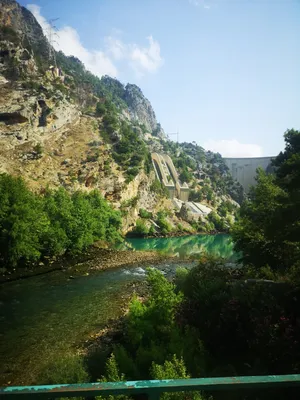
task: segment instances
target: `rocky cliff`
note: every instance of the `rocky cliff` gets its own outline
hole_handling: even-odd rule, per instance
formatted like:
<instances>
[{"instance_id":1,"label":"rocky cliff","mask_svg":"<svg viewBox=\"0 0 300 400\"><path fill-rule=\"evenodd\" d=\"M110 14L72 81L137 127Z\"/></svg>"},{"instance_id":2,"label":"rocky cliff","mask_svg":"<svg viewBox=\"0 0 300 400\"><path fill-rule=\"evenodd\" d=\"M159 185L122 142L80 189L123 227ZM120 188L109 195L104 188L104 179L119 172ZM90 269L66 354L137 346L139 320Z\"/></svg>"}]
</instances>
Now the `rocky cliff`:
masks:
<instances>
[{"instance_id":1,"label":"rocky cliff","mask_svg":"<svg viewBox=\"0 0 300 400\"><path fill-rule=\"evenodd\" d=\"M155 113L148 99L145 98L140 88L133 84L127 84L125 88L125 92L124 99L129 108L130 115L133 121L137 121L145 126L147 130L153 134L153 135L161 138L165 138L165 134L159 123L157 123Z\"/></svg>"},{"instance_id":2,"label":"rocky cliff","mask_svg":"<svg viewBox=\"0 0 300 400\"><path fill-rule=\"evenodd\" d=\"M0 0L0 22L1 30L0 34L2 37L6 34L10 33L12 38L13 35L16 43L17 40L24 48L27 48L33 52L41 59L47 60L51 58L51 47L45 36L41 27L28 9L19 5L16 1L10 0Z\"/></svg>"},{"instance_id":3,"label":"rocky cliff","mask_svg":"<svg viewBox=\"0 0 300 400\"><path fill-rule=\"evenodd\" d=\"M23 176L32 189L41 192L48 186L53 188L61 186L72 192L79 190L87 191L97 189L122 212L124 233L133 228L140 215L140 210L146 210L149 214L147 225L153 234L158 225L164 226L164 231L177 230L195 232L199 226L191 225L190 218L182 218L155 179L150 156L150 151L165 151L172 156L183 179L188 179L195 190L194 196L197 200L200 192L205 189L207 194L201 197L211 208L216 208L230 197L224 187L220 190L215 177L223 173L218 164L214 165L210 176L211 161L208 156L189 146L183 147L166 140L164 132L157 120L151 104L136 85L129 84L125 86L117 80L107 76L100 79L87 71L81 61L74 57L67 57L62 52L56 53L57 68L53 66L53 50L32 14L13 0L0 0L0 172ZM207 172L204 186L200 175L195 172L199 157L207 159Z\"/></svg>"}]
</instances>

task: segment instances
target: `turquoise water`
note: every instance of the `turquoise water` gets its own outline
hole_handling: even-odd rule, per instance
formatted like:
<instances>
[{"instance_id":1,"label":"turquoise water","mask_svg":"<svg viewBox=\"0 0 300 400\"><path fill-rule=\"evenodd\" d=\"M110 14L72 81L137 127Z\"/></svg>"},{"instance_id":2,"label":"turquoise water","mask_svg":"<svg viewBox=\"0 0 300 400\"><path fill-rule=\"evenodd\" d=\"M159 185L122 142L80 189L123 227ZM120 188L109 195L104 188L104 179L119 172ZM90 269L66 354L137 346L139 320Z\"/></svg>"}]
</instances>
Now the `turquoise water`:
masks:
<instances>
[{"instance_id":1,"label":"turquoise water","mask_svg":"<svg viewBox=\"0 0 300 400\"><path fill-rule=\"evenodd\" d=\"M111 318L115 318L122 314L122 309L135 289L133 283L139 280L144 280L146 275L145 267L149 264L142 263L131 267L117 268L87 275L79 272L73 272L75 279L70 279L70 271L58 271L30 278L1 285L0 290L0 385L6 384L23 385L36 383L39 372L47 367L52 358L58 358L63 355L76 353L90 336L105 327ZM183 258L187 256L198 256L204 252L229 259L234 259L233 246L229 235L201 236L196 235L173 238L145 239L128 239L127 244L137 250L156 250ZM177 262L163 262L155 268L159 268L166 276L171 276L176 272ZM183 263L178 261L181 266L193 267L197 262L187 262Z\"/></svg>"},{"instance_id":2,"label":"turquoise water","mask_svg":"<svg viewBox=\"0 0 300 400\"><path fill-rule=\"evenodd\" d=\"M70 272L53 272L27 279L3 284L0 289L0 384L25 385L39 383L38 378L39 372L45 370L51 361L65 355L77 353L85 341L105 327L111 318L115 318L121 315L123 307L128 303L130 297L134 291L134 282L144 280L146 276L146 265L136 266L117 268L96 273L92 275L75 275L73 280L69 278ZM166 263L157 266L166 276L174 274L176 270L176 264ZM190 262L183 265L191 268L195 263Z\"/></svg>"},{"instance_id":3,"label":"turquoise water","mask_svg":"<svg viewBox=\"0 0 300 400\"><path fill-rule=\"evenodd\" d=\"M174 255L183 258L192 256L195 257L205 253L216 256L225 258L229 260L236 260L236 255L233 249L233 243L229 234L219 234L217 235L193 235L180 237L162 238L150 238L146 239L140 238L135 238L127 239L127 243L136 250L157 250L167 255Z\"/></svg>"}]
</instances>

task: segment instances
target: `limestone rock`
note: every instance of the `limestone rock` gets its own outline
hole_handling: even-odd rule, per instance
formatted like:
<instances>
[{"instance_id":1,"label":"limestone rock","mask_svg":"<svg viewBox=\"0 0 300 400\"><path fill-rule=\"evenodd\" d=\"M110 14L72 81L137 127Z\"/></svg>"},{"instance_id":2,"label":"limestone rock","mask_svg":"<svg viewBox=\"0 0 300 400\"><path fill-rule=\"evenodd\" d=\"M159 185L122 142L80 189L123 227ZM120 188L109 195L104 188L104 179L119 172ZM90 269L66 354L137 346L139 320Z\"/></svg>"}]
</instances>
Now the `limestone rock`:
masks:
<instances>
[{"instance_id":1,"label":"limestone rock","mask_svg":"<svg viewBox=\"0 0 300 400\"><path fill-rule=\"evenodd\" d=\"M155 113L148 99L145 98L140 88L133 84L127 84L125 88L125 100L129 108L129 112L132 120L137 121L141 124L144 124L147 130L156 136L163 138L165 138L165 134L159 123L157 122Z\"/></svg>"}]
</instances>

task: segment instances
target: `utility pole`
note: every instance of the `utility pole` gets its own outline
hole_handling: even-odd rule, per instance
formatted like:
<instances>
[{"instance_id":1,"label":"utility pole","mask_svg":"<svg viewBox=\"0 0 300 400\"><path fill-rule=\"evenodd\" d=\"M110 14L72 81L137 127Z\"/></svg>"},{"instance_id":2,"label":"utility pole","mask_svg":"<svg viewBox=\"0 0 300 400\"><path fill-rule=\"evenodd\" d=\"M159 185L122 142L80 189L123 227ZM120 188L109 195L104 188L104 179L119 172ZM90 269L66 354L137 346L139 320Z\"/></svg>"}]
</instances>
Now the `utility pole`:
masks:
<instances>
[{"instance_id":1,"label":"utility pole","mask_svg":"<svg viewBox=\"0 0 300 400\"><path fill-rule=\"evenodd\" d=\"M167 134L168 136L173 135L177 135L177 144L179 141L179 132L178 131L175 133L169 133Z\"/></svg>"},{"instance_id":2,"label":"utility pole","mask_svg":"<svg viewBox=\"0 0 300 400\"><path fill-rule=\"evenodd\" d=\"M56 57L56 53L54 47L54 43L58 44L56 40L55 41L55 37L59 37L58 33L57 35L57 30L58 30L54 22L58 20L60 18L57 18L53 19L47 20L49 27L46 31L47 31L47 35L50 45L50 58L53 58L55 67L57 68Z\"/></svg>"}]
</instances>

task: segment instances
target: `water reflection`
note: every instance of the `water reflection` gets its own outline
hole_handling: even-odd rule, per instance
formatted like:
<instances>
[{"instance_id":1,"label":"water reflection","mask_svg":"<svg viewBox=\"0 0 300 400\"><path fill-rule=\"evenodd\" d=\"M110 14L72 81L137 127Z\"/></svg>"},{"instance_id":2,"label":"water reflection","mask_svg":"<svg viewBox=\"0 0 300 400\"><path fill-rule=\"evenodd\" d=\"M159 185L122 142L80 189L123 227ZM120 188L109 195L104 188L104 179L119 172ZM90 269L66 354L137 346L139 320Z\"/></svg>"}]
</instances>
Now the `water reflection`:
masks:
<instances>
[{"instance_id":1,"label":"water reflection","mask_svg":"<svg viewBox=\"0 0 300 400\"><path fill-rule=\"evenodd\" d=\"M233 249L233 244L230 235L222 234L216 235L195 235L179 237L163 238L149 238L145 239L141 238L135 238L127 239L127 243L136 250L157 250L166 254L167 255L175 255L181 258L184 258L188 256L199 256L204 253L233 260L237 257Z\"/></svg>"}]
</instances>

